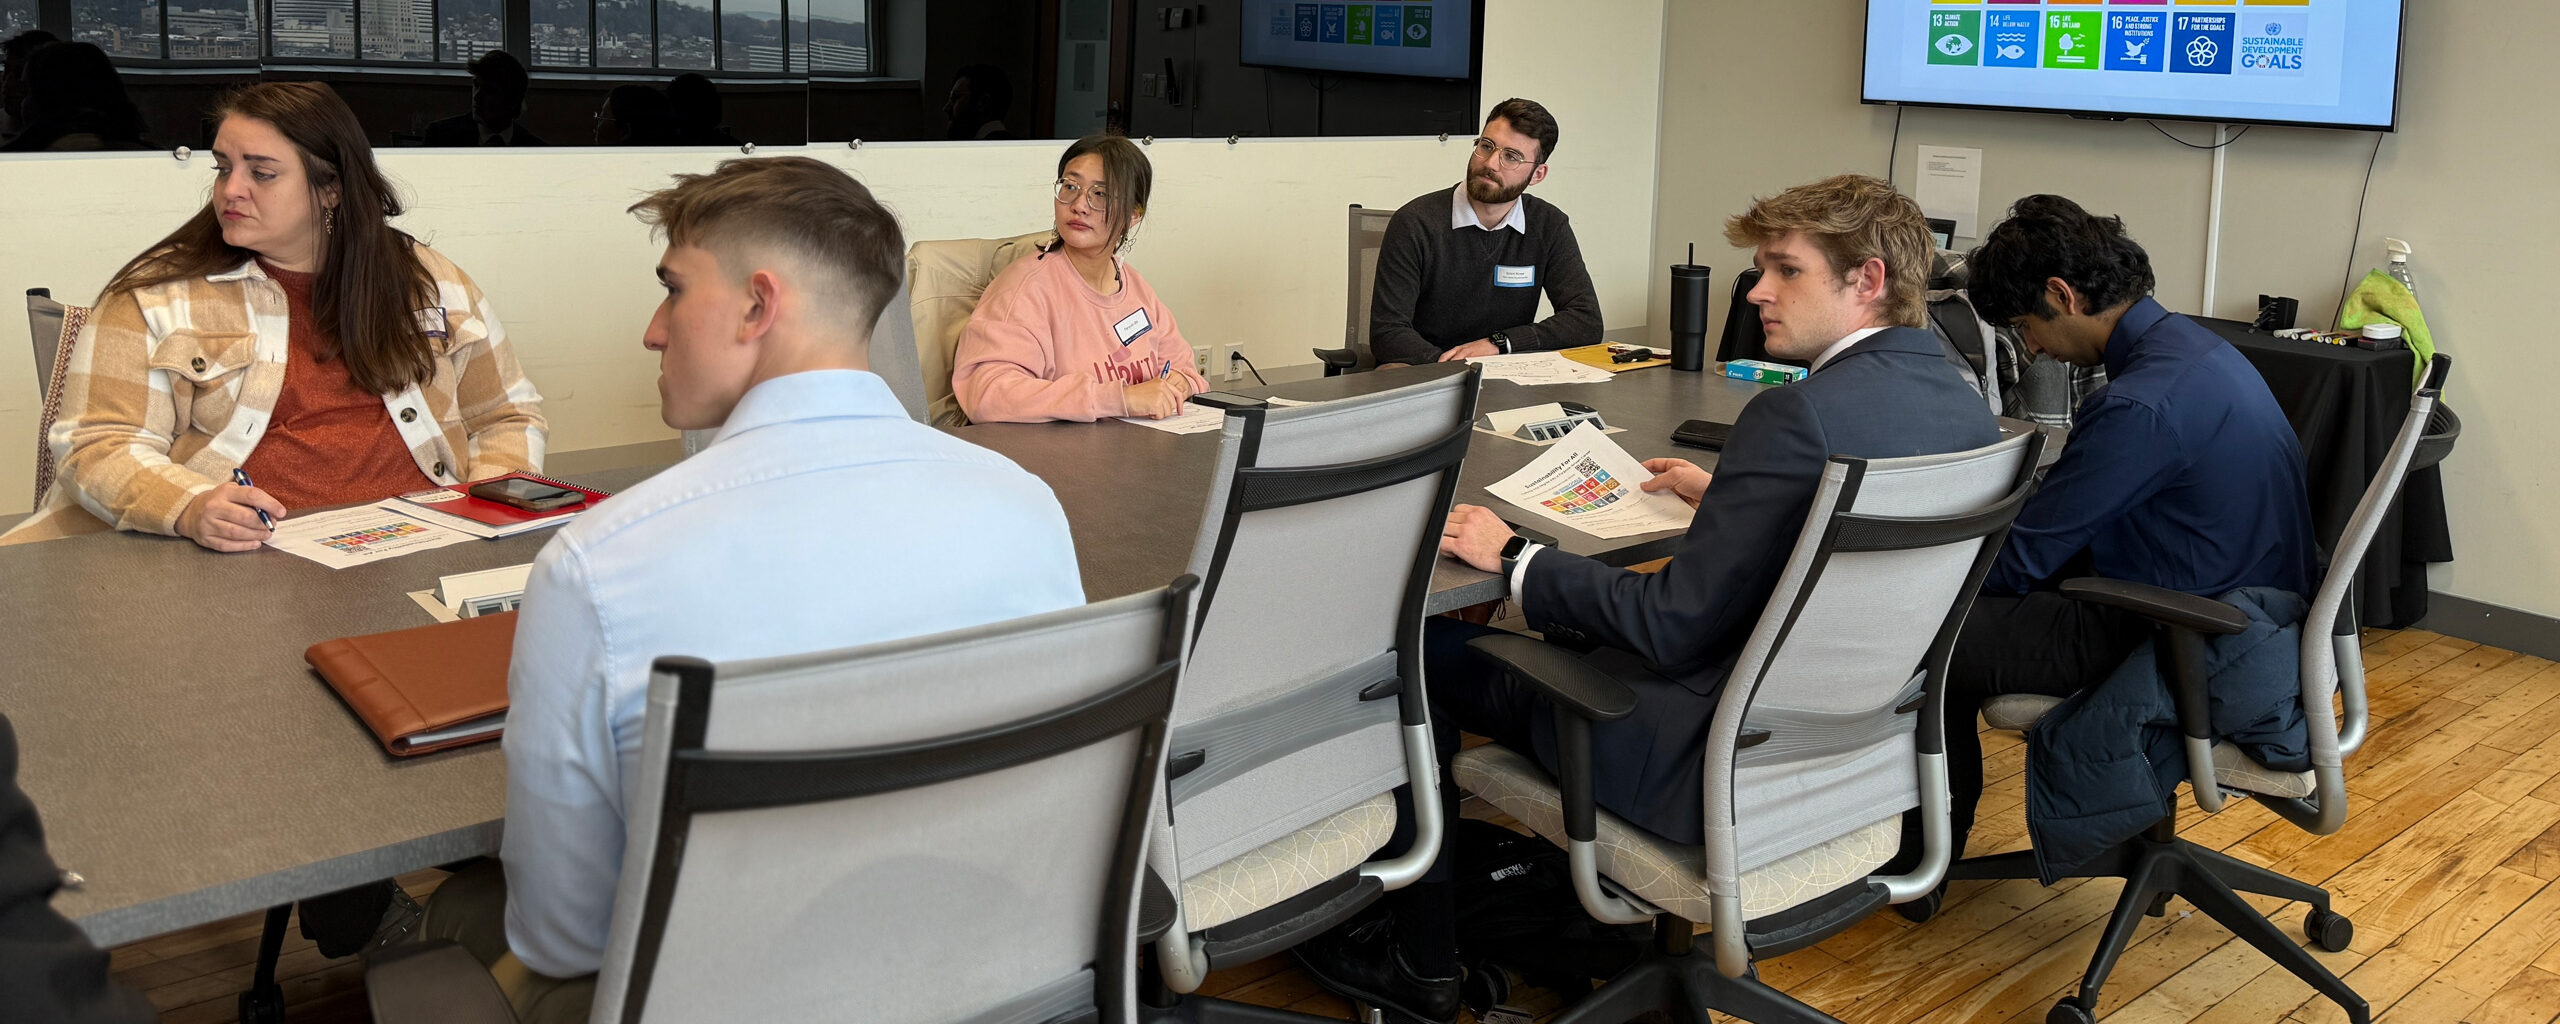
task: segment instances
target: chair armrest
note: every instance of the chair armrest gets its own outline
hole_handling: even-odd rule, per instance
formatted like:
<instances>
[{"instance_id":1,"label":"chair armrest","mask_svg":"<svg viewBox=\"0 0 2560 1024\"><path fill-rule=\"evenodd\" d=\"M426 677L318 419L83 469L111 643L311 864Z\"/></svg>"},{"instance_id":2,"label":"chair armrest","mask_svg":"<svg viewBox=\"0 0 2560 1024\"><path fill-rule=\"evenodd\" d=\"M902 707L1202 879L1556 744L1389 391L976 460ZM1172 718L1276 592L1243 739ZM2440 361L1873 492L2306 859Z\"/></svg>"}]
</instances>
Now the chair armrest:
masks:
<instances>
[{"instance_id":1,"label":"chair armrest","mask_svg":"<svg viewBox=\"0 0 2560 1024\"><path fill-rule=\"evenodd\" d=\"M1472 639L1468 646L1543 693L1563 709L1586 721L1614 721L1627 717L1636 709L1636 694L1622 682L1595 669L1571 653L1541 641L1512 633Z\"/></svg>"},{"instance_id":2,"label":"chair armrest","mask_svg":"<svg viewBox=\"0 0 2560 1024\"><path fill-rule=\"evenodd\" d=\"M2241 611L2226 603L2140 583L2093 577L2065 581L2059 588L2064 597L2130 611L2165 625L2204 634L2235 635L2247 630L2250 621Z\"/></svg>"},{"instance_id":3,"label":"chair armrest","mask_svg":"<svg viewBox=\"0 0 2560 1024\"><path fill-rule=\"evenodd\" d=\"M1144 869L1139 892L1137 922L1137 939L1140 945L1152 944L1173 926L1177 908L1171 889L1150 865Z\"/></svg>"},{"instance_id":4,"label":"chair armrest","mask_svg":"<svg viewBox=\"0 0 2560 1024\"><path fill-rule=\"evenodd\" d=\"M1593 795L1594 772L1590 746L1590 726L1593 721L1614 721L1630 716L1637 704L1635 693L1620 681L1594 669L1569 652L1529 637L1506 633L1473 639L1468 646L1542 693L1567 714L1557 715L1554 722L1558 746L1559 793L1568 840L1588 844L1596 839L1596 801Z\"/></svg>"},{"instance_id":5,"label":"chair armrest","mask_svg":"<svg viewBox=\"0 0 2560 1024\"><path fill-rule=\"evenodd\" d=\"M1356 352L1349 348L1335 349L1315 348L1311 350L1323 365L1337 369L1348 370L1356 368L1357 364Z\"/></svg>"},{"instance_id":6,"label":"chair armrest","mask_svg":"<svg viewBox=\"0 0 2560 1024\"><path fill-rule=\"evenodd\" d=\"M385 1024L515 1024L515 1017L504 994L489 971L458 944L440 940L389 949L371 959L363 975L373 1019Z\"/></svg>"}]
</instances>

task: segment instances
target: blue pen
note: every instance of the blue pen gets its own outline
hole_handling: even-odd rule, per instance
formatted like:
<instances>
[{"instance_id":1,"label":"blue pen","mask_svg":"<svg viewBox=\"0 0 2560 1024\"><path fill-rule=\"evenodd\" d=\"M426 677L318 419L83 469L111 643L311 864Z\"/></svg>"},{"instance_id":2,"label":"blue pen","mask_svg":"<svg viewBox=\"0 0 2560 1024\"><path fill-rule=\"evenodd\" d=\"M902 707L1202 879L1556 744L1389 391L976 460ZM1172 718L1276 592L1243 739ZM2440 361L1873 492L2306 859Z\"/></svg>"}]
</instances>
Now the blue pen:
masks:
<instances>
[{"instance_id":1,"label":"blue pen","mask_svg":"<svg viewBox=\"0 0 2560 1024\"><path fill-rule=\"evenodd\" d=\"M245 469L235 468L232 471L232 478L237 485L244 487L255 487ZM271 517L261 508L252 507L262 524L271 531L275 528Z\"/></svg>"}]
</instances>

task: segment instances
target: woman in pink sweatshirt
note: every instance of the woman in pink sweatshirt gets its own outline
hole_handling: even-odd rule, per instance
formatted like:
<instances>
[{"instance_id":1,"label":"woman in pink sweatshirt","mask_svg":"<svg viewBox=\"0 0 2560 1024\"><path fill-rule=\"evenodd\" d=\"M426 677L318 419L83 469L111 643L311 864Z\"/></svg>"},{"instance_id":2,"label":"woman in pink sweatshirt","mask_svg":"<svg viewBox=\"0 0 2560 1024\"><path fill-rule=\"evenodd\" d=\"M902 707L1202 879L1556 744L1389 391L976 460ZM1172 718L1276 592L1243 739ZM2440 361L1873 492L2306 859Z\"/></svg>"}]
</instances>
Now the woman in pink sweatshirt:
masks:
<instances>
[{"instance_id":1,"label":"woman in pink sweatshirt","mask_svg":"<svg viewBox=\"0 0 2560 1024\"><path fill-rule=\"evenodd\" d=\"M1162 418L1180 413L1187 397L1208 390L1169 309L1121 254L1145 211L1153 173L1144 153L1124 136L1092 135L1066 149L1053 188L1056 238L1035 257L1018 260L995 277L960 337L955 356L953 391L967 417L976 422L1092 421L1123 416Z\"/></svg>"}]
</instances>

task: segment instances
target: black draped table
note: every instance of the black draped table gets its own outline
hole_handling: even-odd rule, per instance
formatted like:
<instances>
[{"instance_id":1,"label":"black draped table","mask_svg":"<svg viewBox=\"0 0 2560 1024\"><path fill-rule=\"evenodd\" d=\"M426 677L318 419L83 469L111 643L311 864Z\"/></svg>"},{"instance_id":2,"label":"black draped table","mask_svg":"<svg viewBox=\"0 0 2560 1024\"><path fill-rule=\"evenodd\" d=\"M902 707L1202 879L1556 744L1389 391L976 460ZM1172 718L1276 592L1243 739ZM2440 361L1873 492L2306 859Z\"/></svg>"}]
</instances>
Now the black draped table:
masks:
<instances>
[{"instance_id":1,"label":"black draped table","mask_svg":"<svg viewBox=\"0 0 2560 1024\"><path fill-rule=\"evenodd\" d=\"M2196 318L2238 348L2260 372L2297 433L2304 450L2313 523L2323 550L2333 547L2405 419L2412 390L2413 356L2408 350L2378 352L2274 337L2238 321ZM2362 588L2357 611L2361 624L2386 628L2406 627L2424 616L2428 606L2427 563L2450 561L2453 555L2439 466L2412 472L2372 542L2360 570Z\"/></svg>"}]
</instances>

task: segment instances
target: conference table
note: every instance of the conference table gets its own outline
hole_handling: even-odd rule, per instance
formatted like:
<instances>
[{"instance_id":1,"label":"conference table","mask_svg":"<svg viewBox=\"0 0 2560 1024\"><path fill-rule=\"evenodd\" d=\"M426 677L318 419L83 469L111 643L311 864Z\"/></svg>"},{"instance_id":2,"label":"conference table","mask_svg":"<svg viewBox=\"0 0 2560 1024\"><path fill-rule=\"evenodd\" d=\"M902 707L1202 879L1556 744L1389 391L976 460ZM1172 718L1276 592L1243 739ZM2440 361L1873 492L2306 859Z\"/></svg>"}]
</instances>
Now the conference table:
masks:
<instances>
[{"instance_id":1,"label":"conference table","mask_svg":"<svg viewBox=\"0 0 2560 1024\"><path fill-rule=\"evenodd\" d=\"M2414 354L2406 349L2379 352L2275 337L2239 321L2197 317L2198 322L2234 345L2257 369L2294 428L2305 454L2306 481L2315 534L2324 551L2335 545L2406 417L2413 387ZM2423 619L2429 606L2428 563L2452 561L2453 551L2440 465L2410 471L2359 565L2358 618L2366 625L2400 629Z\"/></svg>"},{"instance_id":2,"label":"conference table","mask_svg":"<svg viewBox=\"0 0 2560 1024\"><path fill-rule=\"evenodd\" d=\"M116 945L498 850L505 795L504 762L496 743L393 759L301 660L306 647L328 639L426 625L432 620L406 593L433 588L440 576L532 561L548 532L429 550L339 571L273 549L219 556L180 538L105 533L0 549L0 625L11 670L0 674L0 708L13 720L21 748L20 783L38 806L55 861L85 880L54 899L100 946ZM1051 484L1071 520L1088 598L1099 600L1162 585L1186 566L1218 453L1217 432L1178 435L1121 422L1093 424L991 424L956 428L955 435L1007 455ZM1563 400L1586 402L1625 431L1614 438L1637 459L1676 454L1712 467L1712 453L1673 447L1667 435L1689 417L1729 422L1762 386L1660 367L1627 372L1606 383L1531 387L1489 381L1479 413ZM1626 565L1669 555L1676 531L1607 541L1508 510L1509 517L1555 536L1563 549ZM1543 448L1479 432L1464 466L1459 500L1493 504L1481 488L1523 466ZM1306 401L1351 396L1457 371L1454 364L1291 383L1253 390ZM1444 559L1432 584L1434 612L1502 597L1500 579ZM614 491L646 478L652 468L578 475L576 483Z\"/></svg>"}]
</instances>

